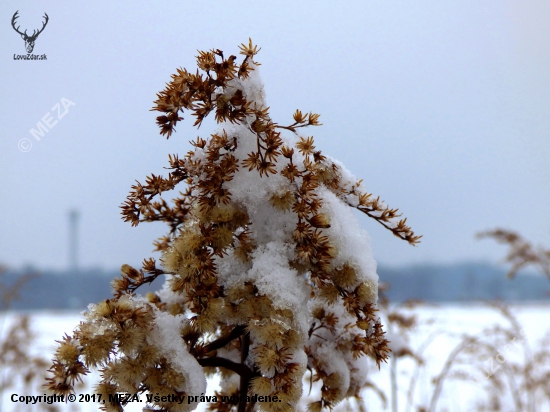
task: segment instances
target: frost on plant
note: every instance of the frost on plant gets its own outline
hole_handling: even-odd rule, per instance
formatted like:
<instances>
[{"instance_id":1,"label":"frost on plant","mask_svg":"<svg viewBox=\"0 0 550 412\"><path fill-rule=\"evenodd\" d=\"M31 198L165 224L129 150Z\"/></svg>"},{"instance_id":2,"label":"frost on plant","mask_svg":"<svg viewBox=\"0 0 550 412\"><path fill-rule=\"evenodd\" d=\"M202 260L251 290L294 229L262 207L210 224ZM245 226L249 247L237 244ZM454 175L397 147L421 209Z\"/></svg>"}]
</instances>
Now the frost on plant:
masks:
<instances>
[{"instance_id":1,"label":"frost on plant","mask_svg":"<svg viewBox=\"0 0 550 412\"><path fill-rule=\"evenodd\" d=\"M196 403L174 403L169 396L197 396L205 393L207 377L220 374L221 387L207 407L215 411L246 410L293 411L302 394L302 380L307 372L312 380L323 382L317 400L308 407L313 411L329 408L345 398L356 396L367 380L363 355L372 356L378 364L387 358L389 350L376 309L378 279L367 233L360 229L352 209L360 210L412 245L420 241L396 211L364 191L362 184L339 163L315 149L313 137L303 133L306 127L320 125L318 114L295 111L291 125L281 125L271 120L254 56L260 51L251 43L241 46L242 62L238 65L236 56L225 57L221 50L198 53L196 74L180 68L160 94L153 109L164 114L156 118L162 134L170 137L185 111L196 117L196 127L212 112L220 128L206 139L197 138L186 156L169 155L169 176L149 176L144 184L136 183L122 208L123 218L134 226L141 222L162 221L169 225L169 233L154 244L163 254L159 268L153 259L145 260L140 271L124 264L121 277L113 281L114 298L89 307L85 321L61 341L52 365L48 388L58 393L71 392L74 384L92 367L100 369L102 378L97 390L106 396L117 393L161 394L166 401L150 401L149 410L178 411L195 409ZM135 294L136 289L162 275L167 276L163 289L144 297ZM246 395L270 396L268 403L246 404ZM159 196L176 188L180 192L170 203ZM123 411L123 405L114 401L103 406L108 411Z\"/></svg>"}]
</instances>

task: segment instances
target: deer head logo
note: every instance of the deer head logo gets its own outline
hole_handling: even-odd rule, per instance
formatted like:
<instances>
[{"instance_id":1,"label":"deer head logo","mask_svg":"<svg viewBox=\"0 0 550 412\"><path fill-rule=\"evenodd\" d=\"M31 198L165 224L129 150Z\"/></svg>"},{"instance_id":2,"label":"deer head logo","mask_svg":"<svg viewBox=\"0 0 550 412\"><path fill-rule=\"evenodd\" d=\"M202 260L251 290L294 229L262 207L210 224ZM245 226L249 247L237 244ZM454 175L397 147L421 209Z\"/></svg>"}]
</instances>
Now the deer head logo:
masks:
<instances>
[{"instance_id":1,"label":"deer head logo","mask_svg":"<svg viewBox=\"0 0 550 412\"><path fill-rule=\"evenodd\" d=\"M25 46L28 53L32 53L35 43L37 36L43 31L47 24L49 19L48 15L45 12L45 21L42 28L38 31L34 30L32 35L30 36L27 35L27 30L24 32L19 31L19 26L15 28L16 20L18 17L18 11L16 11L12 18L12 26L17 33L19 33L25 42Z\"/></svg>"}]
</instances>

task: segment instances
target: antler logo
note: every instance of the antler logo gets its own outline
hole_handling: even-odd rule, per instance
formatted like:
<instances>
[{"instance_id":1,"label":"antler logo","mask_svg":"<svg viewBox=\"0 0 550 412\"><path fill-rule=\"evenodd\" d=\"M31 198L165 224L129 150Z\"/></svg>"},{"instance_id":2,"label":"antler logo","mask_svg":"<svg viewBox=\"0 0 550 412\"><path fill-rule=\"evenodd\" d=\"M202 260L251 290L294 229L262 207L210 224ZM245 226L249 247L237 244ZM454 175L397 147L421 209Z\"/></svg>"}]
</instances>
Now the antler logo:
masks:
<instances>
[{"instance_id":1,"label":"antler logo","mask_svg":"<svg viewBox=\"0 0 550 412\"><path fill-rule=\"evenodd\" d=\"M27 35L27 30L24 32L19 31L19 26L15 28L16 20L18 17L18 11L16 11L12 19L12 26L17 33L19 33L25 42L25 46L28 53L32 53L35 43L37 36L43 31L47 24L49 19L48 15L45 12L45 21L42 28L38 32L34 30L32 35L30 36Z\"/></svg>"}]
</instances>

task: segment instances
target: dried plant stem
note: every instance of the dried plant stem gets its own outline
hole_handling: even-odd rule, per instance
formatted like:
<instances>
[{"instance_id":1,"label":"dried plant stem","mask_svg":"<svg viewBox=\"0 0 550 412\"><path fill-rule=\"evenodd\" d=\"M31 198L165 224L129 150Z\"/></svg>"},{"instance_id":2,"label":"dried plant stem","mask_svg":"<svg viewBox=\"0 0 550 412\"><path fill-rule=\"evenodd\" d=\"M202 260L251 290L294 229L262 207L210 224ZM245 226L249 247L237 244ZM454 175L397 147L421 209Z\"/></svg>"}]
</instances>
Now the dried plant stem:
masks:
<instances>
[{"instance_id":1,"label":"dried plant stem","mask_svg":"<svg viewBox=\"0 0 550 412\"><path fill-rule=\"evenodd\" d=\"M499 228L483 232L477 234L477 238L483 238L490 237L502 244L506 244L509 248L505 260L512 265L507 275L509 278L513 278L519 270L533 265L537 270L545 275L550 279L550 250L542 247L537 247L517 233L509 230Z\"/></svg>"},{"instance_id":2,"label":"dried plant stem","mask_svg":"<svg viewBox=\"0 0 550 412\"><path fill-rule=\"evenodd\" d=\"M386 409L387 405L387 401L385 393L377 386L371 381L367 381L365 385L365 387L374 391L378 396L379 397L382 404L383 409ZM366 411L366 408L363 403L359 402L358 401L358 405L360 406L360 412Z\"/></svg>"},{"instance_id":3,"label":"dried plant stem","mask_svg":"<svg viewBox=\"0 0 550 412\"><path fill-rule=\"evenodd\" d=\"M444 365L442 370L435 380L435 386L430 403L428 408L428 412L435 412L437 403L443 386L444 381L454 362L459 353L467 346L473 343L474 338L466 337L460 344L456 346L454 350L450 353Z\"/></svg>"},{"instance_id":4,"label":"dried plant stem","mask_svg":"<svg viewBox=\"0 0 550 412\"><path fill-rule=\"evenodd\" d=\"M239 325L234 328L229 335L219 338L215 340L209 344L204 347L204 352L208 353L209 352L222 348L235 339L240 337L244 333L246 329L245 325Z\"/></svg>"},{"instance_id":5,"label":"dried plant stem","mask_svg":"<svg viewBox=\"0 0 550 412\"><path fill-rule=\"evenodd\" d=\"M516 410L525 410L524 406L522 403L514 377L515 377L514 371L510 369L509 365L507 363L503 363L502 365L509 382L510 389L514 400ZM483 346L490 352L497 352L497 348L492 345L485 343L477 341L476 343L481 346Z\"/></svg>"},{"instance_id":6,"label":"dried plant stem","mask_svg":"<svg viewBox=\"0 0 550 412\"><path fill-rule=\"evenodd\" d=\"M250 382L251 376L247 374L248 375L240 375L240 386L239 390L240 398L238 408L238 412L246 412L246 405L247 407L246 397L248 393L248 387ZM246 332L241 338L241 364L246 367L245 363L248 356L250 345L250 334Z\"/></svg>"},{"instance_id":7,"label":"dried plant stem","mask_svg":"<svg viewBox=\"0 0 550 412\"><path fill-rule=\"evenodd\" d=\"M409 388L407 394L407 399L408 403L407 407L406 412L410 412L413 405L414 398L414 394L421 366L423 362L417 361L417 363L414 374L411 378L409 385ZM441 335L438 331L437 333L432 333L422 344L418 350L417 353L418 356L422 356L423 353L427 348L433 341L436 336Z\"/></svg>"},{"instance_id":8,"label":"dried plant stem","mask_svg":"<svg viewBox=\"0 0 550 412\"><path fill-rule=\"evenodd\" d=\"M391 359L391 369L390 373L391 383L391 392L392 408L392 412L398 412L398 402L397 395L398 397L397 388L397 360L396 356L392 356Z\"/></svg>"},{"instance_id":9,"label":"dried plant stem","mask_svg":"<svg viewBox=\"0 0 550 412\"><path fill-rule=\"evenodd\" d=\"M219 357L212 357L208 358L198 359L197 361L201 366L206 367L222 367L236 373L242 377L245 376L250 379L253 373L246 365L239 363L234 362L228 359Z\"/></svg>"},{"instance_id":10,"label":"dried plant stem","mask_svg":"<svg viewBox=\"0 0 550 412\"><path fill-rule=\"evenodd\" d=\"M466 336L461 343L457 345L449 355L439 375L435 379L435 386L430 403L428 408L428 412L435 412L438 399L441 393L444 382L458 355L469 345L478 345L486 347L491 352L497 352L496 348L489 344L479 341L476 337ZM514 375L506 363L503 363L503 368L509 381L511 391L515 404L516 410L524 410L521 400L518 393L518 390L515 384Z\"/></svg>"},{"instance_id":11,"label":"dried plant stem","mask_svg":"<svg viewBox=\"0 0 550 412\"><path fill-rule=\"evenodd\" d=\"M535 411L535 398L534 400L535 391L530 388L534 388L533 382L533 378L531 375L533 368L533 355L527 339L520 339L523 348L524 364L523 372L525 381L525 385L527 389L527 410L531 411ZM509 321L517 337L523 335L523 330L517 318L512 313L507 306L506 306L501 302L494 302L492 306L498 309L503 316Z\"/></svg>"}]
</instances>

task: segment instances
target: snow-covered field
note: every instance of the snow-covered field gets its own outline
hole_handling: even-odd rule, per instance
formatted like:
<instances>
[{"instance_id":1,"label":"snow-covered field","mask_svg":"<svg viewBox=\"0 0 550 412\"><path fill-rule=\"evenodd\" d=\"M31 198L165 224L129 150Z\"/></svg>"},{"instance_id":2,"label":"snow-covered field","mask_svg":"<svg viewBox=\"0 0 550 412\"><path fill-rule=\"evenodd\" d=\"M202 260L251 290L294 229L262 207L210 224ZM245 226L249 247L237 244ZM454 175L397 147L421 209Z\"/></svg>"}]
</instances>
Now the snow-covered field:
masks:
<instances>
[{"instance_id":1,"label":"snow-covered field","mask_svg":"<svg viewBox=\"0 0 550 412\"><path fill-rule=\"evenodd\" d=\"M511 331L510 323L494 308L479 304L464 305L420 306L413 311L418 314L419 325L411 335L409 345L424 361L424 365L419 370L414 396L414 408L407 408L407 392L416 364L410 357L399 358L397 369L399 396L398 411L416 411L418 406L427 407L430 403L434 390L433 378L440 374L450 354L463 340L464 335L474 336L485 342L496 342L484 331L497 324ZM514 305L511 310L521 326L521 334L511 333L511 336L495 346L500 353L489 350L489 354L480 355L478 361L461 365L460 370L474 378L468 381L453 379L445 379L436 410L455 412L476 410L476 402L486 396L487 373L504 374L505 364L517 361L522 364L524 353L520 341L524 336L532 351L540 347L540 341L550 334L550 305L534 304ZM390 395L390 365L385 365L379 373L371 378L383 389L386 394ZM367 392L370 396L366 403L371 406L369 410L383 410L372 392ZM508 395L504 395L501 409L496 410L511 411L516 410ZM545 405L537 405L536 411L550 411L548 400ZM510 393L509 388L504 387L503 394ZM423 352L418 351L420 347L425 347ZM456 366L449 371L458 370ZM466 360L474 358L466 356ZM522 380L517 376L517 382Z\"/></svg>"},{"instance_id":2,"label":"snow-covered field","mask_svg":"<svg viewBox=\"0 0 550 412\"><path fill-rule=\"evenodd\" d=\"M415 389L412 398L414 407L410 411L416 411L418 406L428 406L434 391L433 378L440 373L448 356L461 341L461 335L466 334L476 336L481 339L488 339L482 331L496 324L508 327L510 323L497 311L484 304L461 305L421 306L414 309L420 322L411 334L409 341L401 341L401 335L393 335L395 345L408 345L424 362L418 373ZM523 358L523 346L517 343L524 337L534 352L538 346L541 339L550 332L550 304L524 304L511 307L522 328L522 336L512 336L509 343L502 343L499 353L481 359L486 370L494 372L495 376L506 373L506 364ZM475 411L476 400L487 395L484 388L488 379L476 368L462 365L460 369L474 378L468 382L448 378L443 386L436 410L441 411ZM32 348L33 352L49 359L55 345L55 340L59 340L65 332L70 333L80 320L81 314L73 312L42 311L29 313L33 330L38 338ZM396 370L398 393L398 411L408 411L407 394L412 377L416 371L416 364L409 356L398 359ZM12 395L42 395L43 391L36 389L29 393L20 387L5 389L0 403L2 412L21 411L46 411L47 404L28 405L10 402ZM391 410L390 391L390 376L391 362L382 366L380 371L373 369L370 378L388 397L387 410ZM379 397L371 389L364 392L364 401L369 411L385 410ZM97 411L97 404L76 402L68 405L57 405L60 411ZM0 342L4 340L6 331L18 313L0 314ZM92 383L97 374L89 378L81 393L93 394ZM515 410L511 400L504 394L502 410ZM535 411L550 411L547 399L545 404L538 404ZM127 411L139 411L143 405L136 404ZM352 405L339 405L338 410L350 410ZM421 354L418 349L429 342ZM303 387L306 394L309 390L309 383ZM6 378L6 370L1 370L2 378Z\"/></svg>"}]
</instances>

